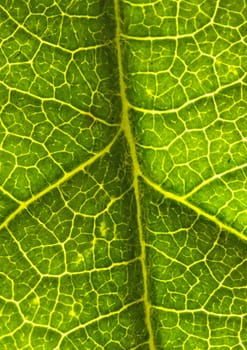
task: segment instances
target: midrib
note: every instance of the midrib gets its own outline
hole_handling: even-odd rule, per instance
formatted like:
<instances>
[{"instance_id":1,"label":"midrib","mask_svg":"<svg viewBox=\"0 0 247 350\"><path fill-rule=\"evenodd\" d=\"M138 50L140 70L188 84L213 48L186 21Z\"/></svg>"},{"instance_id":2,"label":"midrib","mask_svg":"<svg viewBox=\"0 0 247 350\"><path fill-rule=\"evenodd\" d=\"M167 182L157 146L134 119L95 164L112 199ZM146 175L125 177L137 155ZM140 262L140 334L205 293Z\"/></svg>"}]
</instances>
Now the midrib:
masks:
<instances>
[{"instance_id":1,"label":"midrib","mask_svg":"<svg viewBox=\"0 0 247 350\"><path fill-rule=\"evenodd\" d=\"M122 114L121 129L124 133L128 143L131 157L132 158L133 176L133 186L135 194L136 199L137 211L137 220L138 228L141 250L141 254L140 258L142 266L143 284L144 290L143 301L144 299L145 321L146 325L149 335L149 346L150 350L154 350L156 349L154 341L154 337L151 322L151 306L149 301L148 288L148 280L146 264L146 252L144 234L142 227L142 219L141 204L138 180L138 176L141 174L137 157L135 142L135 139L132 133L131 128L129 117L129 107L128 100L126 94L126 87L124 79L124 73L122 56L121 41L121 31L120 8L120 0L114 0L115 15L116 21L116 44L118 64L119 77L120 93L122 105Z\"/></svg>"}]
</instances>

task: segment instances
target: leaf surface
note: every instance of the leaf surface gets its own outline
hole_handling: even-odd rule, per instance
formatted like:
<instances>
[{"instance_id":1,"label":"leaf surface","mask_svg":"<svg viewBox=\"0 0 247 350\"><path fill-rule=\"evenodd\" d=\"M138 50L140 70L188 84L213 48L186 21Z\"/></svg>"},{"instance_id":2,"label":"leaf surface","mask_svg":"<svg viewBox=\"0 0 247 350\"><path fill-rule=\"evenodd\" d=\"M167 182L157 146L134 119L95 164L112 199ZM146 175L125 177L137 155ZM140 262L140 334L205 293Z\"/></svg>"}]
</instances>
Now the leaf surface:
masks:
<instances>
[{"instance_id":1,"label":"leaf surface","mask_svg":"<svg viewBox=\"0 0 247 350\"><path fill-rule=\"evenodd\" d=\"M125 350L192 350L247 349L247 249L246 240L247 228L246 153L247 128L246 115L247 87L246 82L247 54L247 5L245 0L235 3L229 0L150 1L126 0L74 0L11 1L3 0L0 6L0 253L0 348L6 350L75 350L88 349Z\"/></svg>"}]
</instances>

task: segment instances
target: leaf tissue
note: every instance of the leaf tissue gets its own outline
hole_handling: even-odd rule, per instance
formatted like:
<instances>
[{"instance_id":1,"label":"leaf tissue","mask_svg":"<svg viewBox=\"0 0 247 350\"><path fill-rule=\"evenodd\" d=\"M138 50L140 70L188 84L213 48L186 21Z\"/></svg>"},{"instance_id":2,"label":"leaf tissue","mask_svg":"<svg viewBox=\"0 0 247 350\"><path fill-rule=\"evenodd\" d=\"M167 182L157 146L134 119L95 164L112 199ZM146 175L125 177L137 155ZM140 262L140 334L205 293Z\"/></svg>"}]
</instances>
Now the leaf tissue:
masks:
<instances>
[{"instance_id":1,"label":"leaf tissue","mask_svg":"<svg viewBox=\"0 0 247 350\"><path fill-rule=\"evenodd\" d=\"M0 6L0 350L247 350L247 66L247 0L15 0L2 0Z\"/></svg>"}]
</instances>

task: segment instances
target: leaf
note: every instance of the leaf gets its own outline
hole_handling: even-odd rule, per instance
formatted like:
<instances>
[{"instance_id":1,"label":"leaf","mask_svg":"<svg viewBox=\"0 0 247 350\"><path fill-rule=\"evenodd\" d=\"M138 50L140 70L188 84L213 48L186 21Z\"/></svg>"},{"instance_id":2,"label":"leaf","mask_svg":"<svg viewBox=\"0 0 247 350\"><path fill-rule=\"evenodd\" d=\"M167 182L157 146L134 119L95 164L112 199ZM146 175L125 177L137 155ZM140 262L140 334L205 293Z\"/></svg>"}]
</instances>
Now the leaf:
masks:
<instances>
[{"instance_id":1,"label":"leaf","mask_svg":"<svg viewBox=\"0 0 247 350\"><path fill-rule=\"evenodd\" d=\"M247 10L246 1L221 0L216 2L199 0L180 1L74 0L11 1L3 0L0 6L0 100L1 104L0 147L0 348L5 350L24 349L64 350L97 349L115 350L132 349L238 350L247 348L247 249L246 242L247 226L246 156L247 125L246 120L247 80L246 32Z\"/></svg>"}]
</instances>

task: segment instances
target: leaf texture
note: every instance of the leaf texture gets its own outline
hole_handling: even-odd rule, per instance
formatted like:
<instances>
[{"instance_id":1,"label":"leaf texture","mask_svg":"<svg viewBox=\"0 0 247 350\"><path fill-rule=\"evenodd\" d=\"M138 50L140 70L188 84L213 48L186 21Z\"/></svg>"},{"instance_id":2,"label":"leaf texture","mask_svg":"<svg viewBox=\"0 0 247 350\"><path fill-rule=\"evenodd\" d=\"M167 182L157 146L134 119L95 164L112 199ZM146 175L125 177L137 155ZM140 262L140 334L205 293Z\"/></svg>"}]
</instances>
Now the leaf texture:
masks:
<instances>
[{"instance_id":1,"label":"leaf texture","mask_svg":"<svg viewBox=\"0 0 247 350\"><path fill-rule=\"evenodd\" d=\"M3 0L0 5L0 262L0 348L4 350L126 350L243 350L247 348L247 215L247 176L246 172L247 136L247 79L247 1L173 0L86 0L21 0L15 1Z\"/></svg>"}]
</instances>

